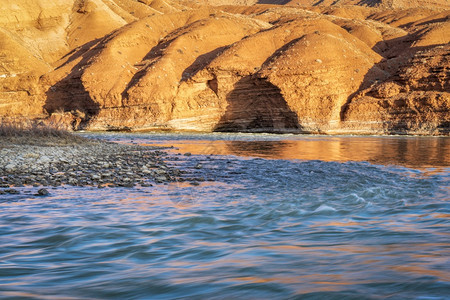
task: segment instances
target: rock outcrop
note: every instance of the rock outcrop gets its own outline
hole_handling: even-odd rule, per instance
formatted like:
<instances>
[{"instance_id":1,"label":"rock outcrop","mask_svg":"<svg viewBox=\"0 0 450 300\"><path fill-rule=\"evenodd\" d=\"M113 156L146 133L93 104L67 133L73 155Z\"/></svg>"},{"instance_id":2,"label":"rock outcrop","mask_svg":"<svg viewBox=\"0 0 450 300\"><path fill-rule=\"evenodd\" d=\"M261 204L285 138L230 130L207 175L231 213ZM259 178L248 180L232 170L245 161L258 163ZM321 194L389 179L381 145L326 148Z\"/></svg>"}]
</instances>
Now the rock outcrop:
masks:
<instances>
[{"instance_id":1,"label":"rock outcrop","mask_svg":"<svg viewBox=\"0 0 450 300\"><path fill-rule=\"evenodd\" d=\"M450 45L450 9L437 0L415 8L397 1L368 3L364 6L324 6L298 1L228 1L110 0L60 0L47 3L43 1L20 1L0 9L0 117L45 118L53 122L63 123L74 129L107 130L142 130L157 129L172 130L278 132L409 134L449 134L450 128Z\"/></svg>"}]
</instances>

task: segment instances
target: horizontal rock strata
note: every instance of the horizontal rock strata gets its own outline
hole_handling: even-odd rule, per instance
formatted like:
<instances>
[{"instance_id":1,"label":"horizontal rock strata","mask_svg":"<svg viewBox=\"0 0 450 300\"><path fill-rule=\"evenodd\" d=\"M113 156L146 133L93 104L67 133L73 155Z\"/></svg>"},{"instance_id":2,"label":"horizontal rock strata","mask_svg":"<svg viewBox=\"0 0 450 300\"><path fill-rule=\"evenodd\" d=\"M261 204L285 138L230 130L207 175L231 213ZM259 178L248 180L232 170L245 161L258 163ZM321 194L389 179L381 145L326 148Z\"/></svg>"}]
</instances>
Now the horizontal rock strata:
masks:
<instances>
[{"instance_id":1,"label":"horizontal rock strata","mask_svg":"<svg viewBox=\"0 0 450 300\"><path fill-rule=\"evenodd\" d=\"M198 1L70 0L53 1L17 1L0 8L0 114L1 118L42 118L74 129L105 130L182 130L215 131L404 134L448 135L450 130L449 44L450 8L438 0L433 2L369 1L363 7L349 0L318 6L307 1Z\"/></svg>"}]
</instances>

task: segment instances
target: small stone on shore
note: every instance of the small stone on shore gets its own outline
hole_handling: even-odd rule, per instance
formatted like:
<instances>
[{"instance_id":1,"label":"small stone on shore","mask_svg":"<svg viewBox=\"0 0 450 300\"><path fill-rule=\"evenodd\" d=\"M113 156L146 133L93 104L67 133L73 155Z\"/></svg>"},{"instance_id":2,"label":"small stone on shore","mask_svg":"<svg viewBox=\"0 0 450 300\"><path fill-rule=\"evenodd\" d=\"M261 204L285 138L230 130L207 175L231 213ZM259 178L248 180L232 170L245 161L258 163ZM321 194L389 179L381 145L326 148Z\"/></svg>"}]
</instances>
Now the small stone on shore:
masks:
<instances>
[{"instance_id":1,"label":"small stone on shore","mask_svg":"<svg viewBox=\"0 0 450 300\"><path fill-rule=\"evenodd\" d=\"M11 189L5 189L4 192L10 194L19 194L21 193L17 190L13 189L9 188Z\"/></svg>"},{"instance_id":2,"label":"small stone on shore","mask_svg":"<svg viewBox=\"0 0 450 300\"><path fill-rule=\"evenodd\" d=\"M45 196L49 195L49 193L47 189L43 188L42 188L38 190L37 195L40 196Z\"/></svg>"}]
</instances>

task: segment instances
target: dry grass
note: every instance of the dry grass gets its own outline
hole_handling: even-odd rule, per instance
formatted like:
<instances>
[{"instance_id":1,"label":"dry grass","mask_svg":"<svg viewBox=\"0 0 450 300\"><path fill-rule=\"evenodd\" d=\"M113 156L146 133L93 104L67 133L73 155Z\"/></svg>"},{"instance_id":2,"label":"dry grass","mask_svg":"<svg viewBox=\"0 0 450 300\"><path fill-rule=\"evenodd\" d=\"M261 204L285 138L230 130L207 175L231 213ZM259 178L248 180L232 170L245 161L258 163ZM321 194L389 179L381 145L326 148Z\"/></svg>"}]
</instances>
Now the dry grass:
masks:
<instances>
[{"instance_id":1,"label":"dry grass","mask_svg":"<svg viewBox=\"0 0 450 300\"><path fill-rule=\"evenodd\" d=\"M46 124L36 121L17 122L19 121L4 121L0 120L0 147L4 147L9 144L22 145L39 145L43 146L64 145L68 145L78 143L85 143L89 141L87 139L76 135L54 124Z\"/></svg>"}]
</instances>

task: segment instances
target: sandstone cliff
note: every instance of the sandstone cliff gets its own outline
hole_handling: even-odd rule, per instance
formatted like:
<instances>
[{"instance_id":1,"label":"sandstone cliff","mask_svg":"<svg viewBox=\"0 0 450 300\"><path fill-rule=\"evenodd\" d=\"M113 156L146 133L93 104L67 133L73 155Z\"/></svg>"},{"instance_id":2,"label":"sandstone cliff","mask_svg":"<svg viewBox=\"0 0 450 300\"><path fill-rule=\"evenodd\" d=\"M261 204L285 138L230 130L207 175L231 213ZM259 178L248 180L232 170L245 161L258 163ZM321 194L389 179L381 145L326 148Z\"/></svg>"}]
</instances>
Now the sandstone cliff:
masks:
<instances>
[{"instance_id":1,"label":"sandstone cliff","mask_svg":"<svg viewBox=\"0 0 450 300\"><path fill-rule=\"evenodd\" d=\"M450 12L441 1L427 2L428 8L413 8L398 1L382 4L372 1L369 6L329 6L297 1L248 1L88 0L22 1L0 8L0 117L45 118L78 129L105 130L128 129L140 130L153 129L215 131L255 131L280 132L449 134L450 120L450 61Z\"/></svg>"}]
</instances>

